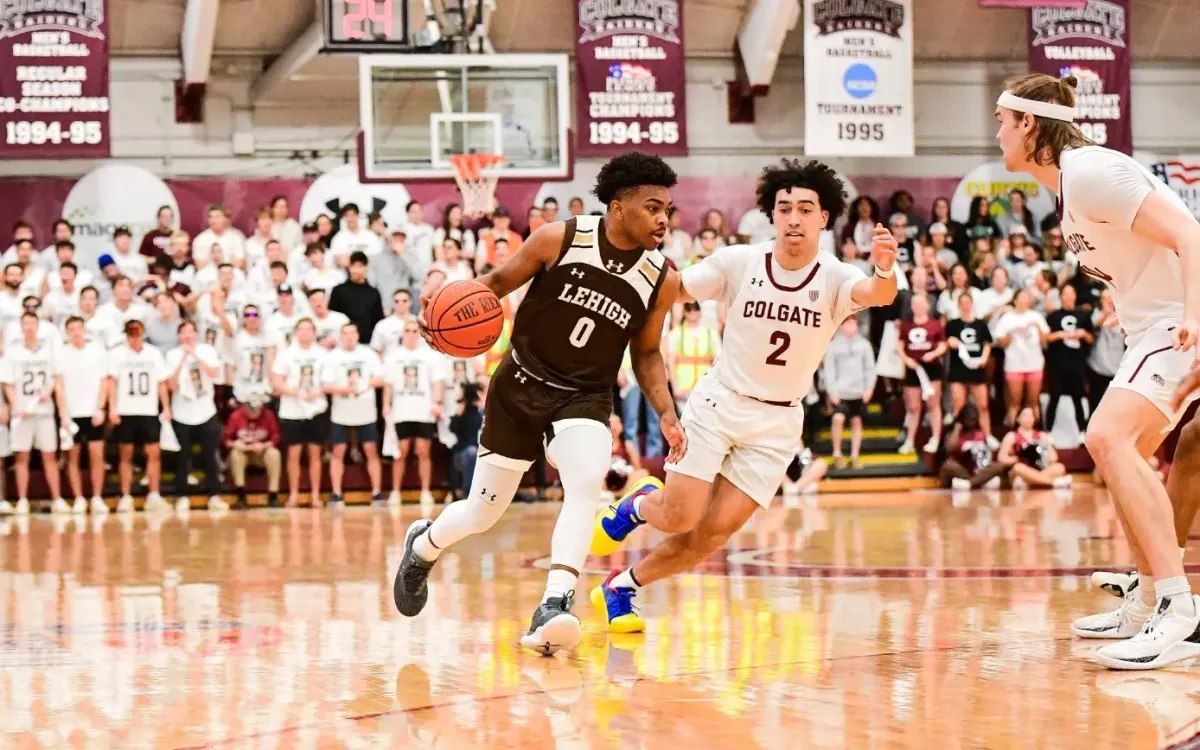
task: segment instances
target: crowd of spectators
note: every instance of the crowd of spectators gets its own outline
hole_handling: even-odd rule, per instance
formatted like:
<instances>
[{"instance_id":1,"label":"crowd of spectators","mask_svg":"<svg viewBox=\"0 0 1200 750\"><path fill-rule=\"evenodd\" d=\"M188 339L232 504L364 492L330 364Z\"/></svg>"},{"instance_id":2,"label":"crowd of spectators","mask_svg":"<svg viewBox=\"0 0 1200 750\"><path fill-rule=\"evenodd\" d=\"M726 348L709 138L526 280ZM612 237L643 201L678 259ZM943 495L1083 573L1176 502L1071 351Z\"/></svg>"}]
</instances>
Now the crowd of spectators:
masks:
<instances>
[{"instance_id":1,"label":"crowd of spectators","mask_svg":"<svg viewBox=\"0 0 1200 750\"><path fill-rule=\"evenodd\" d=\"M209 206L204 230L190 237L167 206L158 209L156 226L137 241L124 226L113 231L111 249L93 262L76 262L71 222L58 219L39 243L38 228L19 221L4 256L0 314L7 372L10 350L45 346L56 352L64 397L62 447L80 441L64 454L72 504L53 496L57 511L87 509L80 462L91 463L92 511L103 514L104 442L120 444L120 510L132 508L132 473L143 471L150 506L166 506L159 489L160 436L175 450L176 505L187 505L192 455L205 476L201 490L218 509L222 487L231 487L243 506L248 465L266 471L269 502L299 503L306 484L310 504L320 506L325 471L332 489L327 501L342 502L345 463L363 463L374 500L397 505L407 460L414 455L421 500L432 501L435 486L452 499L464 492L473 468L481 403L489 376L506 353L521 290L504 300L505 328L492 350L471 360L453 360L427 348L415 321L421 295L446 282L472 278L506 261L537 226L583 212L583 202L575 197L562 213L553 197L525 212L527 225L519 232L505 206L477 222L466 222L460 206L449 204L434 225L419 201L408 204L404 223L394 226L350 203L301 226L284 196L257 210L247 235L232 225L225 206ZM947 458L946 484L994 480L988 467L1011 460L1031 468L1002 474L1027 483L1061 483L1044 427L1053 431L1060 401L1067 400L1079 432L1111 379L1124 347L1108 290L1068 254L1056 216L1034 217L1021 190L998 199L974 198L966 222L951 219L949 199L937 198L923 215L905 190L892 195L885 211L869 196L859 196L823 237L823 249L868 270L871 229L885 222L900 244L901 291L893 306L864 312L841 324L814 389L811 424L828 414L836 466L859 467L865 418L873 402L887 415L902 412L897 452ZM663 352L679 407L720 353L725 312L716 302L679 304L663 333ZM627 358L619 376L610 489L615 492L665 453L656 415L642 396ZM766 218L747 213L733 230L720 210L707 211L699 227L687 227L674 209L662 251L677 266L686 268L731 243L769 241L774 231ZM31 445L12 423L9 448L17 455L18 505L0 504L0 511L22 511ZM100 386L71 372L72 346L88 356ZM150 393L124 396L121 379L148 370ZM170 437L129 419L153 416L171 424ZM18 393L10 393L5 416L26 418ZM34 439L47 471L55 448ZM446 476L432 476L437 451L445 451ZM158 352L154 365L137 370L146 350ZM132 458L134 445L145 446L145 468ZM151 406L125 404L135 395L155 401ZM390 482L384 482L384 458L391 458ZM82 393L99 386L100 399Z\"/></svg>"}]
</instances>

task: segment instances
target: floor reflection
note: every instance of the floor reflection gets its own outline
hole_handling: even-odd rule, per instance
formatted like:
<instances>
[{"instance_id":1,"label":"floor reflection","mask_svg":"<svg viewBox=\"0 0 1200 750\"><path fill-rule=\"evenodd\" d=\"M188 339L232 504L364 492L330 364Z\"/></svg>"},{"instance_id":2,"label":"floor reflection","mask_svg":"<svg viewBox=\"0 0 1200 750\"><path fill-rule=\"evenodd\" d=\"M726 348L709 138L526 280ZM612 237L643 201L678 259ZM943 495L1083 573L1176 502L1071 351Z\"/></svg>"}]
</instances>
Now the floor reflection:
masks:
<instances>
[{"instance_id":1,"label":"floor reflection","mask_svg":"<svg viewBox=\"0 0 1200 750\"><path fill-rule=\"evenodd\" d=\"M1086 488L1070 493L976 494L964 497L935 492L831 496L765 512L697 572L645 590L640 599L649 633L609 638L583 596L578 599L588 632L577 653L544 660L515 646L544 585L542 569L556 506L516 506L491 534L468 541L435 568L428 609L413 621L395 614L388 587L414 507L395 515L354 507L338 515L302 509L235 514L67 520L42 518L0 520L0 726L12 747L144 748L257 747L572 748L747 747L868 747L1166 747L1200 733L1200 668L1131 675L1104 672L1084 659L1094 647L1068 637L1069 619L1114 603L1088 587L1086 572L1130 565L1110 501ZM638 559L656 536L638 531L628 553L589 563L597 572Z\"/></svg>"}]
</instances>

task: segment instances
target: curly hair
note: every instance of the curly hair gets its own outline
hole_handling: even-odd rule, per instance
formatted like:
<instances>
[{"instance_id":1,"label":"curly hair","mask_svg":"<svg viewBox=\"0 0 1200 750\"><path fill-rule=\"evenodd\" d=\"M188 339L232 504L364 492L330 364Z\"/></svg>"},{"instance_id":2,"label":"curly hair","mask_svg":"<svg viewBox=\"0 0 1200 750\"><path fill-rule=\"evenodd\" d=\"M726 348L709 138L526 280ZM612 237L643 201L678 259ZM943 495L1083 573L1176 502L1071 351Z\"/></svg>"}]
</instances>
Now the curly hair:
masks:
<instances>
[{"instance_id":1,"label":"curly hair","mask_svg":"<svg viewBox=\"0 0 1200 750\"><path fill-rule=\"evenodd\" d=\"M760 209L767 217L772 218L778 191L796 188L810 189L817 193L820 209L828 212L831 220L841 215L846 210L847 198L843 183L831 167L814 160L802 165L799 160L784 159L777 164L764 168L760 176L756 191L757 202Z\"/></svg>"},{"instance_id":2,"label":"curly hair","mask_svg":"<svg viewBox=\"0 0 1200 750\"><path fill-rule=\"evenodd\" d=\"M647 185L671 188L677 183L677 174L660 157L634 152L628 152L610 159L600 170L593 193L597 198L607 206L613 201L624 197L630 190Z\"/></svg>"}]
</instances>

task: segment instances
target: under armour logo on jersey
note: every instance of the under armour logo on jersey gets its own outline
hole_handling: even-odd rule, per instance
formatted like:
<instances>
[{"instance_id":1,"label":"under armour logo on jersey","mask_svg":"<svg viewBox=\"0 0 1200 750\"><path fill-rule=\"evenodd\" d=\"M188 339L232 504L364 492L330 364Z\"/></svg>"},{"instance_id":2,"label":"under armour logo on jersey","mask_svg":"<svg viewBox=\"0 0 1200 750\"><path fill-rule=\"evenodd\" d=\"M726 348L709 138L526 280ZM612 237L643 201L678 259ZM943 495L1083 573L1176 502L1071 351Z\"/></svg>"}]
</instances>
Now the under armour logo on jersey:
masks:
<instances>
[{"instance_id":1,"label":"under armour logo on jersey","mask_svg":"<svg viewBox=\"0 0 1200 750\"><path fill-rule=\"evenodd\" d=\"M1151 378L1152 382L1156 385L1160 387L1166 387L1165 379L1161 375L1157 374L1153 374Z\"/></svg>"},{"instance_id":2,"label":"under armour logo on jersey","mask_svg":"<svg viewBox=\"0 0 1200 750\"><path fill-rule=\"evenodd\" d=\"M615 262L611 260L606 261L606 270L613 273L623 273L624 269L624 264Z\"/></svg>"},{"instance_id":3,"label":"under armour logo on jersey","mask_svg":"<svg viewBox=\"0 0 1200 750\"><path fill-rule=\"evenodd\" d=\"M757 278L753 278L750 282L751 286L762 287L765 282L761 279Z\"/></svg>"},{"instance_id":4,"label":"under armour logo on jersey","mask_svg":"<svg viewBox=\"0 0 1200 750\"><path fill-rule=\"evenodd\" d=\"M716 402L709 398L705 397L704 400L706 404L710 406L715 408L717 406Z\"/></svg>"},{"instance_id":5,"label":"under armour logo on jersey","mask_svg":"<svg viewBox=\"0 0 1200 750\"><path fill-rule=\"evenodd\" d=\"M578 269L571 269L570 274L576 278L580 279L584 278L585 274L582 270Z\"/></svg>"},{"instance_id":6,"label":"under armour logo on jersey","mask_svg":"<svg viewBox=\"0 0 1200 750\"><path fill-rule=\"evenodd\" d=\"M515 379L519 382L523 384L527 382L527 377L525 373L519 370L515 375Z\"/></svg>"},{"instance_id":7,"label":"under armour logo on jersey","mask_svg":"<svg viewBox=\"0 0 1200 750\"><path fill-rule=\"evenodd\" d=\"M496 500L497 496L495 493L488 493L486 488L481 488L481 500L490 504L494 504Z\"/></svg>"}]
</instances>

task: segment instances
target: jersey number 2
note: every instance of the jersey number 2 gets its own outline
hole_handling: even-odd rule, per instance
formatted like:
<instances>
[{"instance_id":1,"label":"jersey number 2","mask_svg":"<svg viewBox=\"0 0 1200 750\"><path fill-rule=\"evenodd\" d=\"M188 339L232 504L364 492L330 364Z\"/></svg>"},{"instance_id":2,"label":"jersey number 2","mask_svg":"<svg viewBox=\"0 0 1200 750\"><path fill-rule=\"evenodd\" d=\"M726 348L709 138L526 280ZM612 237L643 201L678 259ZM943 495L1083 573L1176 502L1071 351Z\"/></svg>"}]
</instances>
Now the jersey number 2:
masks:
<instances>
[{"instance_id":1,"label":"jersey number 2","mask_svg":"<svg viewBox=\"0 0 1200 750\"><path fill-rule=\"evenodd\" d=\"M569 337L569 342L574 346L578 348L584 347L587 343L596 326L595 321L589 318L581 317Z\"/></svg>"},{"instance_id":2,"label":"jersey number 2","mask_svg":"<svg viewBox=\"0 0 1200 750\"><path fill-rule=\"evenodd\" d=\"M790 345L790 337L787 333L780 331L774 331L770 338L770 343L778 347L766 358L766 364L780 366L785 366L786 362L782 357Z\"/></svg>"}]
</instances>

